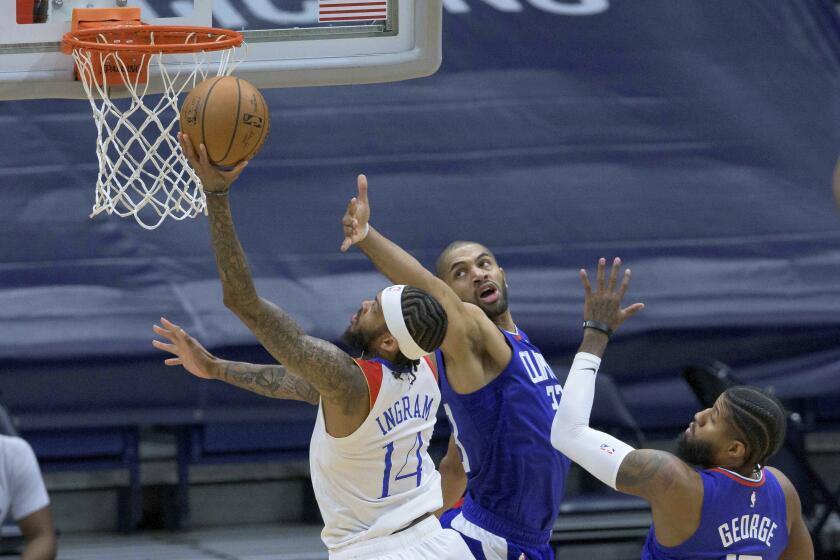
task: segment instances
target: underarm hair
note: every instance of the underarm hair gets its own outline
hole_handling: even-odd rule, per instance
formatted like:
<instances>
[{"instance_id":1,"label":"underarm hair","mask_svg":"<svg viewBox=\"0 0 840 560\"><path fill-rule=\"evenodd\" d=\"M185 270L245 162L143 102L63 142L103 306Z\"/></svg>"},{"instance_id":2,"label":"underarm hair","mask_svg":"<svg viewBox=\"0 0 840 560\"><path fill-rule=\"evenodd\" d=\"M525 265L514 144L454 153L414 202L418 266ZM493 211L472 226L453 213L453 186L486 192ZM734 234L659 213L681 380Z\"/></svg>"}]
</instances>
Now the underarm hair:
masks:
<instances>
[{"instance_id":1,"label":"underarm hair","mask_svg":"<svg viewBox=\"0 0 840 560\"><path fill-rule=\"evenodd\" d=\"M635 449L609 434L590 428L589 423L594 396L596 375L601 361L596 355L581 352L576 355L564 387L563 394L552 425L551 440L555 447L598 479L615 489L617 474L624 458Z\"/></svg>"}]
</instances>

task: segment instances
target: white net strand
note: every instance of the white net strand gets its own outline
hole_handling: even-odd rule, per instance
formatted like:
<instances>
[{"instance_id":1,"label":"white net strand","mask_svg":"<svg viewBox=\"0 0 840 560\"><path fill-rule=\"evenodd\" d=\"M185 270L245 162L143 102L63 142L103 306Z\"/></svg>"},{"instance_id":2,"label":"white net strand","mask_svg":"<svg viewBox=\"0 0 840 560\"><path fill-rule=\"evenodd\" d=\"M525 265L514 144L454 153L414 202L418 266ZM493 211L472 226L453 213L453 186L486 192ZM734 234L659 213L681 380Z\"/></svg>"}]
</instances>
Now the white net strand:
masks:
<instances>
[{"instance_id":1,"label":"white net strand","mask_svg":"<svg viewBox=\"0 0 840 560\"><path fill-rule=\"evenodd\" d=\"M132 216L144 229L155 229L167 218L182 220L206 212L206 199L199 180L186 159L177 140L177 127L179 120L179 96L210 75L223 76L230 74L241 59L233 61L235 49L219 51L218 61L211 60L212 53L201 51L185 55L143 54L133 63L148 64L149 79L143 82L139 71L132 78L131 70L118 53L111 52L100 58L90 50L78 48L72 51L82 82L90 102L97 130L97 155L99 167L94 204L90 218L103 212L124 217ZM119 72L129 97L125 99L111 99L109 86L98 83L94 76L105 76L106 69ZM155 102L152 95L147 96L152 78L162 82L163 92ZM193 34L186 37L185 43L195 42L197 37ZM99 42L108 42L103 36Z\"/></svg>"}]
</instances>

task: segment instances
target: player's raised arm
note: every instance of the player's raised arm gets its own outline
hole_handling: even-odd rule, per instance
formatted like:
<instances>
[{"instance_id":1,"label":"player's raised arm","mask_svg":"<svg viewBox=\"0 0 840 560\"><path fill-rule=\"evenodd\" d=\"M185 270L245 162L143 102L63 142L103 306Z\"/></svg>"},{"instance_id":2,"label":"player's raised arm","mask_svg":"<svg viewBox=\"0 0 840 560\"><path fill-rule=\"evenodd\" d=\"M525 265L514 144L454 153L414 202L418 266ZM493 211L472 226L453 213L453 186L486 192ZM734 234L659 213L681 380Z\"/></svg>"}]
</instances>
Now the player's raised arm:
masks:
<instances>
[{"instance_id":1,"label":"player's raised arm","mask_svg":"<svg viewBox=\"0 0 840 560\"><path fill-rule=\"evenodd\" d=\"M358 195L351 200L342 219L344 239L340 250L345 251L353 245L357 245L383 275L394 283L412 285L422 289L434 296L445 309L449 322L447 334L443 347L454 351L456 346L466 344L470 329L475 329L475 317L451 288L429 271L413 256L378 232L369 224L370 210L367 179L363 174L357 177Z\"/></svg>"},{"instance_id":2,"label":"player's raised arm","mask_svg":"<svg viewBox=\"0 0 840 560\"><path fill-rule=\"evenodd\" d=\"M212 184L212 190L207 199L211 237L224 295L224 304L239 317L275 359L316 388L327 407L335 412L327 417L328 424L334 414L348 419L349 434L367 413L370 405L367 385L359 368L349 355L329 342L307 335L293 318L282 309L257 295L245 255L236 234L227 195L231 183L245 167L239 164L232 173L223 173L210 164L203 146L196 153L188 138L182 135L182 147L206 190Z\"/></svg>"},{"instance_id":3,"label":"player's raised arm","mask_svg":"<svg viewBox=\"0 0 840 560\"><path fill-rule=\"evenodd\" d=\"M698 492L702 500L702 483L696 472L675 456L662 451L646 449L636 450L613 436L589 427L589 420L594 397L596 375L611 334L625 321L643 308L643 304L637 303L622 309L621 302L629 286L631 274L629 269L624 272L622 282L618 283L621 261L616 258L611 268L609 279L605 279L605 259L599 259L595 290L591 285L585 269L579 272L584 289L584 332L583 339L564 387L564 392L553 423L551 438L554 446L597 478L614 489L646 499L652 506L657 533L667 533L672 526L680 527L687 526L685 516L698 515L693 499Z\"/></svg>"},{"instance_id":4,"label":"player's raised arm","mask_svg":"<svg viewBox=\"0 0 840 560\"><path fill-rule=\"evenodd\" d=\"M321 396L312 384L291 372L280 364L255 364L223 360L213 355L183 329L165 318L160 318L161 324L153 326L153 331L168 341L153 340L153 346L176 356L165 360L167 366L181 366L190 373L199 378L220 380L242 389L272 398L304 401L317 406Z\"/></svg>"}]
</instances>

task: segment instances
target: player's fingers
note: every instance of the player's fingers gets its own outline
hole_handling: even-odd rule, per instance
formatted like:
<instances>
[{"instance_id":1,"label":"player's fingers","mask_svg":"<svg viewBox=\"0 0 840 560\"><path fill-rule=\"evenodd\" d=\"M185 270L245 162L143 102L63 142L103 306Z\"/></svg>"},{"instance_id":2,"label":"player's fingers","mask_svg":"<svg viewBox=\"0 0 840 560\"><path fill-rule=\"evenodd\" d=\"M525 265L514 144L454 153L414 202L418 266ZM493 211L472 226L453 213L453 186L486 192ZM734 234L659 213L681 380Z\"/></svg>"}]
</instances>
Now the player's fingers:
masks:
<instances>
[{"instance_id":1,"label":"player's fingers","mask_svg":"<svg viewBox=\"0 0 840 560\"><path fill-rule=\"evenodd\" d=\"M172 332L175 332L182 328L180 326L175 324L164 317L160 318L161 325L167 329Z\"/></svg>"},{"instance_id":2,"label":"player's fingers","mask_svg":"<svg viewBox=\"0 0 840 560\"><path fill-rule=\"evenodd\" d=\"M194 155L195 155L192 144L187 134L179 132L178 137L182 148L185 154L189 159L193 159Z\"/></svg>"},{"instance_id":3,"label":"player's fingers","mask_svg":"<svg viewBox=\"0 0 840 560\"><path fill-rule=\"evenodd\" d=\"M368 202L368 195L367 193L368 189L368 185L366 177L363 173L357 176L358 197L362 203L367 204Z\"/></svg>"},{"instance_id":4,"label":"player's fingers","mask_svg":"<svg viewBox=\"0 0 840 560\"><path fill-rule=\"evenodd\" d=\"M169 358L164 361L165 365L170 366L183 365L183 361L179 358Z\"/></svg>"},{"instance_id":5,"label":"player's fingers","mask_svg":"<svg viewBox=\"0 0 840 560\"><path fill-rule=\"evenodd\" d=\"M206 147L203 143L201 143L198 150L199 160L202 166L208 167L212 167L209 158Z\"/></svg>"},{"instance_id":6,"label":"player's fingers","mask_svg":"<svg viewBox=\"0 0 840 560\"><path fill-rule=\"evenodd\" d=\"M579 274L581 280L585 291L585 296L588 297L591 295L591 287L589 279L587 273L585 269L580 269Z\"/></svg>"},{"instance_id":7,"label":"player's fingers","mask_svg":"<svg viewBox=\"0 0 840 560\"><path fill-rule=\"evenodd\" d=\"M613 262L610 273L608 286L608 290L611 294L615 289L617 280L620 269L621 262L620 258L616 257Z\"/></svg>"},{"instance_id":8,"label":"player's fingers","mask_svg":"<svg viewBox=\"0 0 840 560\"><path fill-rule=\"evenodd\" d=\"M350 237L345 237L342 243L340 248L341 252L346 252L352 244L352 241Z\"/></svg>"},{"instance_id":9,"label":"player's fingers","mask_svg":"<svg viewBox=\"0 0 840 560\"><path fill-rule=\"evenodd\" d=\"M176 349L177 347L173 344L168 344L156 339L152 341L152 345L157 348L161 350L169 352L177 355Z\"/></svg>"},{"instance_id":10,"label":"player's fingers","mask_svg":"<svg viewBox=\"0 0 840 560\"><path fill-rule=\"evenodd\" d=\"M631 317L638 312L644 309L645 305L642 303L635 303L622 310L622 312L626 318Z\"/></svg>"},{"instance_id":11,"label":"player's fingers","mask_svg":"<svg viewBox=\"0 0 840 560\"><path fill-rule=\"evenodd\" d=\"M624 273L622 281L618 292L619 300L620 301L623 299L629 287L630 280L631 276L631 269L626 269Z\"/></svg>"},{"instance_id":12,"label":"player's fingers","mask_svg":"<svg viewBox=\"0 0 840 560\"><path fill-rule=\"evenodd\" d=\"M341 223L346 223L346 221L354 212L356 197L352 197L348 203Z\"/></svg>"},{"instance_id":13,"label":"player's fingers","mask_svg":"<svg viewBox=\"0 0 840 560\"><path fill-rule=\"evenodd\" d=\"M596 276L597 288L599 292L604 290L605 272L605 268L606 258L600 258L598 262Z\"/></svg>"},{"instance_id":14,"label":"player's fingers","mask_svg":"<svg viewBox=\"0 0 840 560\"><path fill-rule=\"evenodd\" d=\"M236 165L231 171L223 173L230 181L235 180L243 171L248 165L250 160L243 160Z\"/></svg>"}]
</instances>

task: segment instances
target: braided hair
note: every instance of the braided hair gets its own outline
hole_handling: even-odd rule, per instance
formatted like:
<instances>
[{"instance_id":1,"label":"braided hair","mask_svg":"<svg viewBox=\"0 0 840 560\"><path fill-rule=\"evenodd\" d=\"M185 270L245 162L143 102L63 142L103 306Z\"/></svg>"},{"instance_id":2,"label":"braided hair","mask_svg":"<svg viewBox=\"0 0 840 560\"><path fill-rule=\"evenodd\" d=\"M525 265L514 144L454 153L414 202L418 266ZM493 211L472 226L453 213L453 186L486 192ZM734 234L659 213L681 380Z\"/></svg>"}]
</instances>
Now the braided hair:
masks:
<instances>
[{"instance_id":1,"label":"braided hair","mask_svg":"<svg viewBox=\"0 0 840 560\"><path fill-rule=\"evenodd\" d=\"M415 287L407 286L401 294L401 309L407 330L418 346L424 350L430 352L438 349L445 337L448 323L446 312L435 298L423 290ZM420 360L410 360L399 351L394 361L394 375L399 378L402 373L409 373L412 384L415 378L414 372L419 365Z\"/></svg>"},{"instance_id":2,"label":"braided hair","mask_svg":"<svg viewBox=\"0 0 840 560\"><path fill-rule=\"evenodd\" d=\"M745 465L753 465L758 471L766 460L776 452L784 441L786 429L786 413L783 406L779 400L771 395L757 388L748 386L738 386L727 389L723 394L730 412L731 423L743 438L747 448Z\"/></svg>"}]
</instances>

